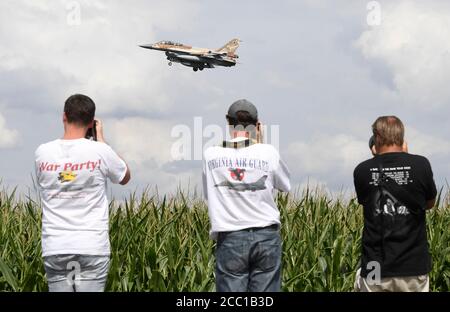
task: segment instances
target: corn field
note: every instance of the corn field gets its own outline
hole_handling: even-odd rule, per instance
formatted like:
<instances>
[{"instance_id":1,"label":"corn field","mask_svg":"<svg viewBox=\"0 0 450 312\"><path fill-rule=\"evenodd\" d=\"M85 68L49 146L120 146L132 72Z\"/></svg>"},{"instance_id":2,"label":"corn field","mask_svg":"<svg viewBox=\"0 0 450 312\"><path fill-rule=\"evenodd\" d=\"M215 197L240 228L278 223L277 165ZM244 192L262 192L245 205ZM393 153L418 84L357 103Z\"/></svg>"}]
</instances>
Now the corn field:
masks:
<instances>
[{"instance_id":1,"label":"corn field","mask_svg":"<svg viewBox=\"0 0 450 312\"><path fill-rule=\"evenodd\" d=\"M151 195L147 192L140 196L132 194L123 202L112 201L110 205L110 233L112 256L106 291L170 291L214 291L214 243L208 236L209 224L206 205L202 199L195 195L187 195L180 192L172 196ZM282 291L352 291L355 272L359 264L362 226L362 209L355 200L340 200L318 190L312 191L307 189L295 195L276 195L282 218L283 258ZM0 291L47 291L47 287L40 246L41 223L41 210L39 204L30 197L17 196L14 191L2 190L0 194ZM449 194L438 198L438 207L427 213L427 219L429 240L433 261L430 286L432 291L450 291L450 211Z\"/></svg>"}]
</instances>

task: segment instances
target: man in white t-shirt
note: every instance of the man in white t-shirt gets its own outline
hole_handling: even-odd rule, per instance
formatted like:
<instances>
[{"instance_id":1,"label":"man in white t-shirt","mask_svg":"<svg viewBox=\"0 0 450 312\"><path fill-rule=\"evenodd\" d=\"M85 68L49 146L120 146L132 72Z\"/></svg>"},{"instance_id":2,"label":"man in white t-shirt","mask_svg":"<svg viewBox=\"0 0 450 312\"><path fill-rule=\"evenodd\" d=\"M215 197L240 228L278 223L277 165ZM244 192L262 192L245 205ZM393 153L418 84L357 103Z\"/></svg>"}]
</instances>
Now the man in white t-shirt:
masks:
<instances>
[{"instance_id":1,"label":"man in white t-shirt","mask_svg":"<svg viewBox=\"0 0 450 312\"><path fill-rule=\"evenodd\" d=\"M280 235L280 214L273 197L274 188L287 193L290 189L289 172L276 149L271 145L262 143L256 138L260 135L257 110L253 104L246 100L239 100L231 105L226 117L231 129L232 139L221 146L211 147L205 150L203 161L203 184L204 194L208 202L208 209L211 225L210 236L217 241L216 254L216 290L220 292L227 291L248 291L252 292L265 291L281 291L281 263L282 245Z\"/></svg>"},{"instance_id":2,"label":"man in white t-shirt","mask_svg":"<svg viewBox=\"0 0 450 312\"><path fill-rule=\"evenodd\" d=\"M100 120L95 120L95 104L88 96L77 94L66 99L63 113L64 137L39 146L35 153L36 174L43 206L42 227L42 245L45 268L50 291L74 292L95 291L104 291L109 267L110 256L108 200L106 194L107 180L124 185L130 180L130 172L125 162L104 141L102 124ZM95 126L96 140L85 139L87 132Z\"/></svg>"}]
</instances>

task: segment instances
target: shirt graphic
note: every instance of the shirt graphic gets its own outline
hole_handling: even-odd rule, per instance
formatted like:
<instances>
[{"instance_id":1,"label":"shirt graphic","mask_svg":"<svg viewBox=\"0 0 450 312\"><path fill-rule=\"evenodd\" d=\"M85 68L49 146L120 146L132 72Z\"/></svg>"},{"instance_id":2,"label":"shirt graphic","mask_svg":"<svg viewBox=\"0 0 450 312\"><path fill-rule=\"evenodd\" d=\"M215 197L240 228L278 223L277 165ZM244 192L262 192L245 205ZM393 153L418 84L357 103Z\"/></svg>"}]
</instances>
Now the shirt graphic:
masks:
<instances>
[{"instance_id":1,"label":"shirt graphic","mask_svg":"<svg viewBox=\"0 0 450 312\"><path fill-rule=\"evenodd\" d=\"M375 216L379 216L381 214L388 216L392 218L398 215L402 215L405 216L410 214L410 210L408 209L406 205L399 200L390 192L386 188L382 188L382 190L377 190L375 197L378 204L375 208L374 213ZM408 183L413 183L413 181L410 177L411 166L403 166L399 167L382 168L383 174L394 180L398 185L408 185ZM379 168L370 168L371 176L371 181L368 183L378 187L380 177Z\"/></svg>"},{"instance_id":2,"label":"shirt graphic","mask_svg":"<svg viewBox=\"0 0 450 312\"><path fill-rule=\"evenodd\" d=\"M260 190L264 190L266 189L265 182L267 178L266 174L255 182L253 183L238 182L234 183L227 180L215 185L215 187L228 187L228 188L239 192L250 191L254 192Z\"/></svg>"},{"instance_id":3,"label":"shirt graphic","mask_svg":"<svg viewBox=\"0 0 450 312\"><path fill-rule=\"evenodd\" d=\"M230 174L232 179L235 180L242 181L245 175L245 169L237 168L229 168Z\"/></svg>"},{"instance_id":4,"label":"shirt graphic","mask_svg":"<svg viewBox=\"0 0 450 312\"><path fill-rule=\"evenodd\" d=\"M366 278L371 270L369 265L373 260L381 264L381 278L390 277L413 276L428 274L431 269L431 257L429 251L427 239L425 208L428 200L435 199L437 192L430 163L425 157L401 152L393 152L378 155L359 164L355 169L353 174L355 189L359 203L363 206L364 226L361 244L361 276ZM413 207L410 201L406 203L402 202L408 200L398 189L402 190L421 207L420 211L416 211L418 207ZM398 187L393 186L392 181L379 183L386 180L380 174L379 167L381 167L383 175L388 177L397 183Z\"/></svg>"},{"instance_id":5,"label":"shirt graphic","mask_svg":"<svg viewBox=\"0 0 450 312\"><path fill-rule=\"evenodd\" d=\"M127 171L126 165L110 147L104 143L87 140L83 138L74 140L56 140L42 145L35 151L35 165L37 181L39 187L43 210L42 219L42 252L44 256L63 254L109 255L110 249L108 230L109 226L109 204L106 194L106 186L108 180L114 183L120 183Z\"/></svg>"},{"instance_id":6,"label":"shirt graphic","mask_svg":"<svg viewBox=\"0 0 450 312\"><path fill-rule=\"evenodd\" d=\"M278 151L272 146L268 144L254 144L237 148L232 148L215 146L205 149L203 163L203 193L208 201L208 211L211 223L210 237L216 240L218 232L227 231L233 231L255 227L262 227L274 224L280 224L280 215L273 196L275 189L286 192L290 190L289 171L285 164L280 158Z\"/></svg>"}]
</instances>

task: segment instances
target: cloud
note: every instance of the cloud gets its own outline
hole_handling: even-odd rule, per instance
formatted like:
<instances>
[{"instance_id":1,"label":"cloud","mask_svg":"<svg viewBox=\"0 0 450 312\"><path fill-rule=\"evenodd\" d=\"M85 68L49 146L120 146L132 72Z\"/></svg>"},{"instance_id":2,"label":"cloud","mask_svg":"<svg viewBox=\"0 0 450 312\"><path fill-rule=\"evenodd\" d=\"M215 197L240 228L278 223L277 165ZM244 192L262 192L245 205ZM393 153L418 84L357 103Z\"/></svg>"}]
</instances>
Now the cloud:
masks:
<instances>
[{"instance_id":1,"label":"cloud","mask_svg":"<svg viewBox=\"0 0 450 312\"><path fill-rule=\"evenodd\" d=\"M164 39L181 40L177 36L184 32L190 33L200 6L198 1L185 2L181 0L161 1L134 1L132 5L119 1L82 0L78 1L32 2L24 1L0 2L0 80L0 100L11 116L21 111L32 112L33 118L52 115L59 119L64 100L72 93L86 93L96 101L98 116L106 119L106 135L132 167L135 184L158 184L159 189L169 189L181 181L197 184L198 169L196 163L185 163L173 162L170 153L172 141L170 134L171 126L167 119L178 118L178 124L187 118L191 119L192 110L196 107L205 107L201 110L206 112L220 105L225 92L220 85L211 82L206 72L201 76L177 64L172 68L168 67L163 53L141 49L138 45ZM7 130L2 124L0 138L0 148L12 147L18 131ZM80 25L69 25L66 20L74 13L72 3L80 5ZM34 131L28 122L27 132ZM198 95L190 98L186 96L194 92ZM27 146L40 143L27 141ZM216 44L223 44L220 38ZM40 131L47 131L44 126Z\"/></svg>"},{"instance_id":2,"label":"cloud","mask_svg":"<svg viewBox=\"0 0 450 312\"><path fill-rule=\"evenodd\" d=\"M175 139L171 137L172 122L138 117L131 117L120 119L109 119L105 120L105 133L106 139L110 142L112 147L121 155L128 164L132 173L133 178L132 185L141 187L150 186L157 186L158 190L163 192L172 191L178 186L201 187L201 163L190 161L176 161L172 158L171 151L172 145Z\"/></svg>"},{"instance_id":3,"label":"cloud","mask_svg":"<svg viewBox=\"0 0 450 312\"><path fill-rule=\"evenodd\" d=\"M4 117L0 114L0 149L12 148L16 146L18 141L19 135L18 131L10 129L7 128L6 122Z\"/></svg>"},{"instance_id":4,"label":"cloud","mask_svg":"<svg viewBox=\"0 0 450 312\"><path fill-rule=\"evenodd\" d=\"M281 75L280 73L272 71L267 71L264 73L264 77L269 86L275 87L278 88L291 88L295 86L295 83L284 75Z\"/></svg>"},{"instance_id":5,"label":"cloud","mask_svg":"<svg viewBox=\"0 0 450 312\"><path fill-rule=\"evenodd\" d=\"M269 2L245 1L233 13L233 22L225 12L229 9L229 2L135 0L132 4L121 1L82 0L34 1L0 1L0 99L2 116L8 121L8 127L3 125L0 137L4 138L5 128L20 133L21 147L2 151L2 159L14 159L13 163L0 167L5 183L21 183L29 178L23 163L32 163L32 148L60 133L60 116L64 100L72 93L86 93L95 100L99 117L105 119L106 135L111 144L129 163L133 173L132 187L157 184L160 190L174 190L180 182L198 185L201 162L195 161L173 161L170 152L174 139L169 136L174 124L190 124L194 116L202 116L205 124L223 124L226 109L237 98L248 98L257 105L263 122L280 126L280 149L292 171L293 184L319 184L335 190L352 185L351 172L358 162L371 157L366 142L370 134L370 125L378 115L396 114L406 121L410 152L429 156L441 180L450 173L448 163L449 156L445 133L450 131L446 117L449 112L447 103L450 99L448 49L450 3L443 1L381 1L382 25L368 28L366 2L333 3L323 0ZM197 73L179 64L168 67L163 53L141 49L137 45L168 39L211 48L220 46L233 37L239 37L244 41L238 51L241 63L232 68L218 68ZM67 19L72 10L66 6L74 2L80 3L81 23L77 26L68 25ZM36 121L46 125L36 127Z\"/></svg>"},{"instance_id":6,"label":"cloud","mask_svg":"<svg viewBox=\"0 0 450 312\"><path fill-rule=\"evenodd\" d=\"M352 176L354 168L361 162L372 157L368 148L368 142L347 134L335 134L329 135L321 134L317 134L306 140L294 142L288 145L287 149L282 153L285 157L287 163L292 173L294 183L299 184L301 189L307 186L312 187L318 186L322 189L327 188L339 195L339 188L352 186ZM425 156L431 161L433 169L437 174L438 178L437 183L442 184L442 177L448 175L449 171L448 168L450 152L450 144L448 140L438 136L434 136L418 130L413 127L407 127L406 132L406 139L408 143L410 153Z\"/></svg>"},{"instance_id":7,"label":"cloud","mask_svg":"<svg viewBox=\"0 0 450 312\"><path fill-rule=\"evenodd\" d=\"M24 86L32 86L27 90L47 94L39 105L32 105L28 102L18 103L31 109L48 110L55 109L69 95L75 93L87 93L100 103L105 112L160 113L169 111L174 104L169 96L170 81L175 85L181 78L168 71L163 54L156 55L137 46L157 40L156 29L167 31L175 30L182 25L188 29L189 19L195 14L197 7L196 2L187 4L180 0L155 2L150 5L145 1L136 1L126 7L119 1L105 1L85 0L77 1L80 5L80 25L69 25L66 20L74 12L67 10L74 1L61 0L55 3L45 2L39 4L27 1L1 2L0 11L0 76L15 77L5 90L12 91L21 81L30 82ZM15 97L7 96L2 99L6 104L17 104Z\"/></svg>"},{"instance_id":8,"label":"cloud","mask_svg":"<svg viewBox=\"0 0 450 312\"><path fill-rule=\"evenodd\" d=\"M406 140L408 143L408 149L410 153L416 154L423 155L427 157L433 157L442 158L450 156L450 143L448 140L435 136L424 133L412 127L408 127L406 130Z\"/></svg>"},{"instance_id":9,"label":"cloud","mask_svg":"<svg viewBox=\"0 0 450 312\"><path fill-rule=\"evenodd\" d=\"M124 158L131 160L138 165L154 163L153 167L159 166L170 159L170 148L172 143L170 135L170 123L166 121L156 120L138 117L130 117L121 119L109 119L105 120L105 135L106 139L110 138L111 143Z\"/></svg>"},{"instance_id":10,"label":"cloud","mask_svg":"<svg viewBox=\"0 0 450 312\"><path fill-rule=\"evenodd\" d=\"M339 134L335 135L316 135L308 141L302 142L296 142L292 143L288 146L287 153L292 160L296 160L298 170L306 174L313 173L318 173L322 174L332 172L336 170L346 170L352 168L358 164L362 159L368 155L368 149L367 142L359 140L346 134Z\"/></svg>"},{"instance_id":11,"label":"cloud","mask_svg":"<svg viewBox=\"0 0 450 312\"><path fill-rule=\"evenodd\" d=\"M316 182L322 185L325 184L333 188L338 188L344 185L352 185L347 182L351 181L353 171L357 164L371 156L366 142L346 134L338 134L332 135L318 134L306 141L299 141L289 144L284 154L287 162L294 177L298 179L296 182L304 186L306 181Z\"/></svg>"},{"instance_id":12,"label":"cloud","mask_svg":"<svg viewBox=\"0 0 450 312\"><path fill-rule=\"evenodd\" d=\"M393 85L398 96L409 104L429 110L446 106L450 100L450 89L447 85L450 77L450 21L448 17L450 13L450 3L441 1L384 1L381 6L382 18L381 25L372 27L363 32L355 43L355 45L367 60L383 63L391 73Z\"/></svg>"}]
</instances>

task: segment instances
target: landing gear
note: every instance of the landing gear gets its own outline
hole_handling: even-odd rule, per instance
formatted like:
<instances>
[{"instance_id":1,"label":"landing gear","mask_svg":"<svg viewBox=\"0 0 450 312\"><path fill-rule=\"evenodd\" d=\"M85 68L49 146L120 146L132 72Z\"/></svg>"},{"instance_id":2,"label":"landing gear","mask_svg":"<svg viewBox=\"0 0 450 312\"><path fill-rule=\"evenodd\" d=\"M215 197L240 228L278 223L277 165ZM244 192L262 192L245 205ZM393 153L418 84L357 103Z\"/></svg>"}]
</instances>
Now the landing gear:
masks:
<instances>
[{"instance_id":1,"label":"landing gear","mask_svg":"<svg viewBox=\"0 0 450 312\"><path fill-rule=\"evenodd\" d=\"M197 66L196 68L195 66L193 69L194 72L197 72L198 70Z\"/></svg>"},{"instance_id":2,"label":"landing gear","mask_svg":"<svg viewBox=\"0 0 450 312\"><path fill-rule=\"evenodd\" d=\"M170 60L168 63L168 66L172 66L172 62Z\"/></svg>"},{"instance_id":3,"label":"landing gear","mask_svg":"<svg viewBox=\"0 0 450 312\"><path fill-rule=\"evenodd\" d=\"M202 70L205 68L201 67L199 69L200 71L204 71Z\"/></svg>"}]
</instances>

